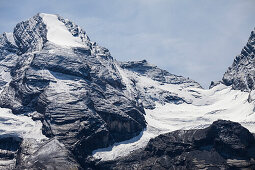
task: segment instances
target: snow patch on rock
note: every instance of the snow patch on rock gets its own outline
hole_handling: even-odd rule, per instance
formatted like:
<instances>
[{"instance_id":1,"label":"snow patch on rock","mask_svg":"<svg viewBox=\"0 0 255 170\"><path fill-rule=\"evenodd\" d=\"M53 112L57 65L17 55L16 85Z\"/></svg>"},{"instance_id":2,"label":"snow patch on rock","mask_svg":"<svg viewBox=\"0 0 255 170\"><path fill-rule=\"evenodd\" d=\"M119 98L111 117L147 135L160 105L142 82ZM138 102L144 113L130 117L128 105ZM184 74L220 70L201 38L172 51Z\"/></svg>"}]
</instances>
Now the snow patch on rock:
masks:
<instances>
[{"instance_id":1,"label":"snow patch on rock","mask_svg":"<svg viewBox=\"0 0 255 170\"><path fill-rule=\"evenodd\" d=\"M5 33L8 40L12 45L16 46L16 43L13 36L13 33L6 33L8 32Z\"/></svg>"},{"instance_id":2,"label":"snow patch on rock","mask_svg":"<svg viewBox=\"0 0 255 170\"><path fill-rule=\"evenodd\" d=\"M83 47L85 46L82 41L79 37L75 37L69 32L64 23L58 20L58 16L56 15L42 13L39 15L43 18L43 22L46 24L47 32L47 40L53 43L61 46L74 47Z\"/></svg>"},{"instance_id":3,"label":"snow patch on rock","mask_svg":"<svg viewBox=\"0 0 255 170\"><path fill-rule=\"evenodd\" d=\"M30 118L30 117L23 115L14 115L10 109L2 108L0 108L0 128L1 126L0 132L0 136L4 135L17 136L23 138L29 138L39 140L46 139L46 138L42 133L42 129L41 131L42 125L43 124L39 121L35 121Z\"/></svg>"}]
</instances>

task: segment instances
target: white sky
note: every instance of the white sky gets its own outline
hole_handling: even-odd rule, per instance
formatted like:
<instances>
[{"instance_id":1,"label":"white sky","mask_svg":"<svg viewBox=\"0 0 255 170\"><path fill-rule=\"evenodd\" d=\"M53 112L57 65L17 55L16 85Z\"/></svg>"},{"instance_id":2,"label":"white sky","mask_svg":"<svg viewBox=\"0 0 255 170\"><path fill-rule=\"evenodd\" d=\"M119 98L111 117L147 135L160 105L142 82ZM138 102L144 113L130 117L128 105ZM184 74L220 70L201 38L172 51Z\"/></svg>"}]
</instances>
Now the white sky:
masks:
<instances>
[{"instance_id":1,"label":"white sky","mask_svg":"<svg viewBox=\"0 0 255 170\"><path fill-rule=\"evenodd\" d=\"M251 32L255 26L255 0L146 0L77 0L73 1L67 0L0 0L0 33L7 32L11 32L16 24L21 21L29 18L39 12L58 14L73 21L84 29L88 34L91 40L109 49L113 57L121 61L146 59L150 62L172 73L192 78L207 88L211 80L220 80L227 69L232 63L235 56L239 54L242 48L246 43Z\"/></svg>"}]
</instances>

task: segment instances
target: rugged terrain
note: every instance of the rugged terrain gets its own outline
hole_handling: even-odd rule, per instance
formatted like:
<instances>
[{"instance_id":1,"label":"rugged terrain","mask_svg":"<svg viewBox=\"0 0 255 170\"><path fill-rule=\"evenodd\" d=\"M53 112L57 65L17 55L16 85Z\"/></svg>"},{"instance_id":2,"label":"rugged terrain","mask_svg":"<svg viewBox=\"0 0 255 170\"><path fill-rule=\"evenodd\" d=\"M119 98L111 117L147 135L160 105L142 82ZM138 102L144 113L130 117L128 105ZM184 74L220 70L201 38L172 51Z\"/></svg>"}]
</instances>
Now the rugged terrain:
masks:
<instances>
[{"instance_id":1,"label":"rugged terrain","mask_svg":"<svg viewBox=\"0 0 255 170\"><path fill-rule=\"evenodd\" d=\"M136 151L126 157L121 158L117 160L100 163L97 166L98 169L239 169L243 168L250 169L255 169L255 160L254 162L255 154L254 152L255 148L255 137L247 129L242 127L240 124L228 121L220 120L215 122L207 128L191 130L179 130L161 135L149 141L145 148Z\"/></svg>"},{"instance_id":2,"label":"rugged terrain","mask_svg":"<svg viewBox=\"0 0 255 170\"><path fill-rule=\"evenodd\" d=\"M159 135L180 129L199 129L207 127L214 121L220 118L239 122L251 131L255 133L254 124L253 66L254 50L254 32L240 55L235 59L234 63L225 74L222 81L212 84L211 89L205 90L194 80L172 74L149 63L145 60L124 62L116 61L111 55L109 50L91 41L85 31L72 22L57 15L40 13L29 19L18 23L12 33L3 33L0 37L0 157L0 169L84 169L88 167L103 166L110 168L119 168L125 166L126 160L130 160L130 164L138 166L128 155L135 150L149 159L163 156L139 150L144 147L148 148L152 141L159 141L164 138L172 140L171 134L183 132L184 134L175 139L178 142L197 130L179 131L155 137ZM228 125L241 127L239 124L219 121L210 126L220 126L229 131ZM198 145L187 139L191 148L208 156L208 150L197 150ZM225 161L226 157L218 152L217 160ZM141 158L139 167L150 165ZM205 130L198 130L199 134L207 134L208 128ZM186 143L179 152L186 153ZM227 163L222 163L221 167L232 167ZM118 161L111 161L119 157Z\"/></svg>"},{"instance_id":3,"label":"rugged terrain","mask_svg":"<svg viewBox=\"0 0 255 170\"><path fill-rule=\"evenodd\" d=\"M129 93L130 88L121 74L122 68L133 69L140 64L142 65L135 70L147 76L154 72L153 78L163 82L176 83L180 84L184 83L199 86L196 82L174 75L143 62L120 63L113 59L107 48L99 46L90 40L85 31L70 21L56 15L46 14L41 13L36 15L28 20L17 24L12 33L3 33L0 38L0 62L1 80L0 107L11 109L3 111L2 116L7 117L1 121L5 125L7 120L12 122L11 114L16 114L15 122L22 124L29 124L32 128L27 130L20 127L21 131L16 130L10 131L6 128L2 135L11 135L10 139L3 136L3 141L11 140L16 142L13 156L8 159L3 159L3 166L11 160L22 166L34 167L35 161L47 167L50 160L46 161L39 156L32 155L41 151L54 137L54 144L70 152L58 153L66 158L68 154L82 164L87 156L95 149L106 147L114 143L126 140L138 135L146 126L144 106L152 108L156 106L152 98L146 91L141 92ZM175 95L162 91L163 96L159 95L158 100L162 102L184 102ZM31 119L24 121L18 118L23 116ZM22 151L29 152L30 156L24 156ZM57 165L62 163L61 158L55 161ZM3 148L4 152L9 152L9 147ZM24 165L24 162L30 162L30 164ZM32 133L35 128L37 133ZM10 126L16 126L10 122Z\"/></svg>"},{"instance_id":4,"label":"rugged terrain","mask_svg":"<svg viewBox=\"0 0 255 170\"><path fill-rule=\"evenodd\" d=\"M255 75L254 68L255 46L255 31L254 29L251 33L251 34L245 47L242 49L241 54L236 57L232 65L232 66L229 67L227 71L224 75L222 80L224 81L222 82L228 86L232 86L233 89L236 89L244 91L251 91L255 89L254 79Z\"/></svg>"}]
</instances>

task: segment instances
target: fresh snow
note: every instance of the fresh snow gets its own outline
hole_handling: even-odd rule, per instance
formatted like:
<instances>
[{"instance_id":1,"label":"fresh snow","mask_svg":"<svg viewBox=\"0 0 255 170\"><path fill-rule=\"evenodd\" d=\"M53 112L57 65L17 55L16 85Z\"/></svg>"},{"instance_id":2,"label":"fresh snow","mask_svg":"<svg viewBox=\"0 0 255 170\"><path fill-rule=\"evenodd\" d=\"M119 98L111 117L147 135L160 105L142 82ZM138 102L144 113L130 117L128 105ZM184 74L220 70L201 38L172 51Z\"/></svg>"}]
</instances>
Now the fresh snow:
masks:
<instances>
[{"instance_id":1,"label":"fresh snow","mask_svg":"<svg viewBox=\"0 0 255 170\"><path fill-rule=\"evenodd\" d=\"M7 82L9 82L13 79L12 78L10 74L10 72L3 70L0 69L1 71L1 75L3 79Z\"/></svg>"},{"instance_id":2,"label":"fresh snow","mask_svg":"<svg viewBox=\"0 0 255 170\"><path fill-rule=\"evenodd\" d=\"M42 16L43 21L46 25L47 31L47 40L53 43L61 46L72 47L85 47L84 43L82 41L79 37L75 37L69 32L64 23L59 20L58 21L58 16L56 15L41 13L40 14L41 18Z\"/></svg>"},{"instance_id":3,"label":"fresh snow","mask_svg":"<svg viewBox=\"0 0 255 170\"><path fill-rule=\"evenodd\" d=\"M0 80L2 80L6 82L7 82L7 85L12 79L12 78L10 74L11 73L7 71L2 67L0 65ZM3 87L0 88L1 89L3 89Z\"/></svg>"},{"instance_id":4,"label":"fresh snow","mask_svg":"<svg viewBox=\"0 0 255 170\"><path fill-rule=\"evenodd\" d=\"M5 33L8 40L11 44L16 46L16 43L13 36L13 33L6 33L8 32Z\"/></svg>"},{"instance_id":5,"label":"fresh snow","mask_svg":"<svg viewBox=\"0 0 255 170\"><path fill-rule=\"evenodd\" d=\"M12 79L8 66L13 65L13 60L16 58L11 55L7 55L4 59L8 61L0 61L0 82L4 84L1 84L0 91L1 93L5 86L6 86L10 83Z\"/></svg>"},{"instance_id":6,"label":"fresh snow","mask_svg":"<svg viewBox=\"0 0 255 170\"><path fill-rule=\"evenodd\" d=\"M43 124L39 121L35 121L30 118L30 117L23 115L14 115L10 109L2 108L0 108L0 125L1 129L0 132L0 136L5 135L11 135L21 137L27 139L34 139L38 140L45 139L47 138L42 134L42 129L41 131L42 125Z\"/></svg>"},{"instance_id":7,"label":"fresh snow","mask_svg":"<svg viewBox=\"0 0 255 170\"><path fill-rule=\"evenodd\" d=\"M121 76L123 81L125 82L122 82L126 85L126 89L124 91L125 95L128 97L132 98L133 97L132 93L133 95L133 89L131 85L132 82L131 81L126 75L123 69L122 70L118 64L116 64L116 68L117 68Z\"/></svg>"},{"instance_id":8,"label":"fresh snow","mask_svg":"<svg viewBox=\"0 0 255 170\"><path fill-rule=\"evenodd\" d=\"M93 155L94 157L105 161L115 159L127 155L137 149L144 147L150 139L159 135L165 133L180 129L185 130L185 129L202 128L209 126L214 121L220 119L230 120L240 122L244 127L248 128L251 132L255 132L255 120L255 115L253 110L254 108L254 102L248 102L249 93L238 90L232 90L230 87L220 84L211 89L206 90L192 87L185 87L181 85L167 84L163 84L144 76L139 76L126 70L122 70L121 74L125 76L124 81L128 83L127 77L135 79L137 88L152 87L155 93L160 89L174 93L190 102L190 104L185 103L181 104L168 103L164 105L156 103L156 108L152 110L148 109L145 110L146 113L145 118L147 123L147 128L139 135L130 140L117 143L107 148L103 148L93 151Z\"/></svg>"}]
</instances>

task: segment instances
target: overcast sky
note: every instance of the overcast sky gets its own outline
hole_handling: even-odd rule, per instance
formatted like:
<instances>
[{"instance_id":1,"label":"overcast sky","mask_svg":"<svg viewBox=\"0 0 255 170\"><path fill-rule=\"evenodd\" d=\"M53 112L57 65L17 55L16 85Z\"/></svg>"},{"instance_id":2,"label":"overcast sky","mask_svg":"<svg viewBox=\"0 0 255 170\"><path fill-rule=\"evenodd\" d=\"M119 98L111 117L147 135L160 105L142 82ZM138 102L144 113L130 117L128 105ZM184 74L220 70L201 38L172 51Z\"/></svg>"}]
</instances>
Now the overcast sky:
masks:
<instances>
[{"instance_id":1,"label":"overcast sky","mask_svg":"<svg viewBox=\"0 0 255 170\"><path fill-rule=\"evenodd\" d=\"M255 26L255 0L0 0L0 33L7 32L11 32L16 24L33 16L39 12L58 14L73 21L84 29L88 34L91 40L109 49L113 57L121 61L146 59L153 64L167 70L171 73L191 78L200 83L203 87L207 88L211 80L220 80L226 70L232 63L235 56L239 54L242 48L246 43L251 32Z\"/></svg>"}]
</instances>

